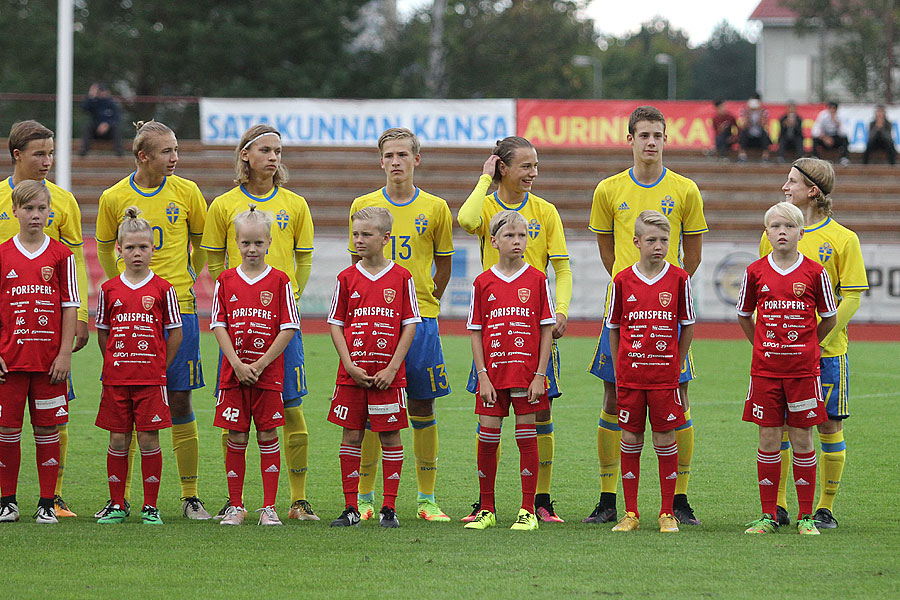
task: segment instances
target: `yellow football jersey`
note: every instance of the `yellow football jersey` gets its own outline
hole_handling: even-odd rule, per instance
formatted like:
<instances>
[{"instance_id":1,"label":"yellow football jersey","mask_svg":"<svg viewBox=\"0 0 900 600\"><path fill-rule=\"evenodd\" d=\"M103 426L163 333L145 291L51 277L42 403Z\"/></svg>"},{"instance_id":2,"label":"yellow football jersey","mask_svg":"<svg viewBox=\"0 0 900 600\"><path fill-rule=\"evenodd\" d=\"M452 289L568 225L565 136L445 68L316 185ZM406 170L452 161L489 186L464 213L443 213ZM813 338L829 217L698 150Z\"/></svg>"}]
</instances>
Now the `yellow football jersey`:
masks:
<instances>
[{"instance_id":1,"label":"yellow football jersey","mask_svg":"<svg viewBox=\"0 0 900 600\"><path fill-rule=\"evenodd\" d=\"M798 243L798 250L805 256L823 265L832 283L835 298L840 303L842 290L864 291L869 288L859 240L857 235L851 230L841 225L833 218L829 217L818 223L805 227L803 236ZM840 356L848 352L848 335L846 326L822 351L822 357ZM764 232L761 240L759 252L761 258L770 253L772 248Z\"/></svg>"},{"instance_id":2,"label":"yellow football jersey","mask_svg":"<svg viewBox=\"0 0 900 600\"><path fill-rule=\"evenodd\" d=\"M157 274L172 284L177 293L181 312L185 314L195 314L196 304L192 287L197 276L190 264L191 244L199 244L206 221L207 205L198 187L194 182L175 176L165 177L161 185L154 189L145 189L135 185L133 173L105 191L100 197L96 227L97 245L115 245L119 225L128 207L134 205L142 211L142 217L149 221L152 228L154 251L150 267ZM120 260L120 270L125 269Z\"/></svg>"},{"instance_id":3,"label":"yellow football jersey","mask_svg":"<svg viewBox=\"0 0 900 600\"><path fill-rule=\"evenodd\" d=\"M313 252L314 226L306 199L291 191L277 186L265 197L251 195L242 184L213 199L210 206L200 247L210 250L226 250L226 269L238 266L242 261L235 239L234 217L248 209L250 203L256 204L259 210L271 212L276 219L271 234L273 239L266 258L267 264L286 273L290 279L296 302L301 298L296 277L295 252Z\"/></svg>"},{"instance_id":4,"label":"yellow football jersey","mask_svg":"<svg viewBox=\"0 0 900 600\"><path fill-rule=\"evenodd\" d=\"M505 206L495 192L486 196L482 209L480 222L476 228L467 232L478 236L480 245L483 271L498 263L499 253L490 243L489 224L494 215L505 210L515 210L524 216L527 222L528 239L524 256L526 262L545 273L550 259L569 259L562 222L556 207L549 202L531 193L526 193L525 199L517 206Z\"/></svg>"},{"instance_id":5,"label":"yellow football jersey","mask_svg":"<svg viewBox=\"0 0 900 600\"><path fill-rule=\"evenodd\" d=\"M656 210L667 216L671 226L669 249L665 260L677 266L681 266L681 235L702 234L708 230L703 211L702 199L698 187L692 180L664 168L661 177L651 185L640 184L634 179L631 168L605 179L598 184L594 192L589 227L592 232L614 235L615 259L612 276L638 262L640 257L638 249L633 244L634 224L639 214L645 210Z\"/></svg>"},{"instance_id":6,"label":"yellow football jersey","mask_svg":"<svg viewBox=\"0 0 900 600\"><path fill-rule=\"evenodd\" d=\"M432 276L433 256L451 256L454 252L452 237L452 218L450 210L445 200L416 188L413 198L404 204L395 203L387 194L385 187L356 198L351 205L350 214L367 207L374 206L388 208L394 219L390 242L385 248L385 257L396 262L410 271L413 277L421 316L431 318L439 317L440 303L433 295L435 286ZM355 255L351 234L348 250Z\"/></svg>"},{"instance_id":7,"label":"yellow football jersey","mask_svg":"<svg viewBox=\"0 0 900 600\"><path fill-rule=\"evenodd\" d=\"M76 256L76 273L82 301L78 311L78 320L88 322L88 282L83 250L83 240L80 208L74 196L68 191L45 179L43 183L50 193L51 197L50 213L44 231L48 236L66 245ZM20 232L19 223L13 213L11 196L13 188L12 177L7 177L0 185L0 242L6 241Z\"/></svg>"}]
</instances>

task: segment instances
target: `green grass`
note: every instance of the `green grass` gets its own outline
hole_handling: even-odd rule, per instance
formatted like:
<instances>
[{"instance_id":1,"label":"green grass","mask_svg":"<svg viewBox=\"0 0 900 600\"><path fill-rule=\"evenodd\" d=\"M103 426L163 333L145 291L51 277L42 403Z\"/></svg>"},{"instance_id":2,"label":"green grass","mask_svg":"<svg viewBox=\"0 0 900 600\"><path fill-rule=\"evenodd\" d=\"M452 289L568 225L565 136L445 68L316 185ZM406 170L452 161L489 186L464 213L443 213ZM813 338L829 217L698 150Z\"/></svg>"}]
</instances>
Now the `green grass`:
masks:
<instances>
[{"instance_id":1,"label":"green grass","mask_svg":"<svg viewBox=\"0 0 900 600\"><path fill-rule=\"evenodd\" d=\"M814 538L797 536L793 527L774 536L744 536L742 525L760 513L755 472L756 428L739 420L747 386L750 349L746 342L695 341L694 358L701 377L691 385L691 407L697 435L689 497L704 525L664 537L652 528L658 505L655 458L649 443L645 448L640 502L648 527L631 535L613 534L609 527L580 524L598 498L596 432L602 386L584 370L593 352L593 339L573 338L562 340L564 396L555 403L556 450L553 495L565 524L543 526L534 534L508 531L520 499L517 455L511 426L506 426L498 483L498 527L484 532L465 531L457 520L477 497L473 401L463 390L471 354L466 337L445 337L444 346L454 394L437 402L441 444L437 500L455 522L434 525L415 519L411 432L403 432L407 459L397 508L402 528L385 531L372 522L350 530L331 530L327 523L343 509L338 460L339 428L325 421L337 362L327 336L305 336L310 390L304 405L311 436L308 495L322 522L287 522L284 528L257 528L250 517L241 528L224 528L212 522L189 522L181 517L176 471L166 433L162 437L165 458L160 507L166 526L146 529L134 515L124 526L97 526L91 516L108 498L105 470L106 433L93 426L99 394L99 355L95 342L76 356L73 369L79 398L71 405L70 446L64 497L80 516L55 526L38 526L29 518L37 493L32 442L26 430L19 490L22 523L0 526L5 597L113 598L118 597L347 597L369 592L369 596L408 598L602 596L657 598L767 598L829 596L835 591L844 598L891 597L900 583L898 473L898 344L854 343L852 351L852 418L847 423L848 460L835 510L841 527ZM218 430L212 426L213 404L209 386L193 396L201 434L201 496L213 512L226 497ZM250 509L262 503L257 451L250 449L245 498ZM212 374L216 341L207 333L202 341L207 374ZM286 475L281 481L278 511L286 521L288 489Z\"/></svg>"}]
</instances>

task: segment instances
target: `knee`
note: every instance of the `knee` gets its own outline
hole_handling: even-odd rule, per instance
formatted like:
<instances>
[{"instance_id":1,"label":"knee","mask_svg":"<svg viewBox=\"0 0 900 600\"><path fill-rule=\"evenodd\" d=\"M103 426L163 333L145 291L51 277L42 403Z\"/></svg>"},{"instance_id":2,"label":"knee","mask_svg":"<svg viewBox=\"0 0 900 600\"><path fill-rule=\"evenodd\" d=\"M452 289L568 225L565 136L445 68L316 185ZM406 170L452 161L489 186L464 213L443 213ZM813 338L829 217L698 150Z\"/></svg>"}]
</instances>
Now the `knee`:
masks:
<instances>
[{"instance_id":1,"label":"knee","mask_svg":"<svg viewBox=\"0 0 900 600\"><path fill-rule=\"evenodd\" d=\"M407 408L409 416L426 417L434 414L434 399L416 399L408 398Z\"/></svg>"},{"instance_id":2,"label":"knee","mask_svg":"<svg viewBox=\"0 0 900 600\"><path fill-rule=\"evenodd\" d=\"M173 417L185 417L190 415L193 411L191 399L191 392L189 391L170 391L168 394L168 399L170 412Z\"/></svg>"}]
</instances>

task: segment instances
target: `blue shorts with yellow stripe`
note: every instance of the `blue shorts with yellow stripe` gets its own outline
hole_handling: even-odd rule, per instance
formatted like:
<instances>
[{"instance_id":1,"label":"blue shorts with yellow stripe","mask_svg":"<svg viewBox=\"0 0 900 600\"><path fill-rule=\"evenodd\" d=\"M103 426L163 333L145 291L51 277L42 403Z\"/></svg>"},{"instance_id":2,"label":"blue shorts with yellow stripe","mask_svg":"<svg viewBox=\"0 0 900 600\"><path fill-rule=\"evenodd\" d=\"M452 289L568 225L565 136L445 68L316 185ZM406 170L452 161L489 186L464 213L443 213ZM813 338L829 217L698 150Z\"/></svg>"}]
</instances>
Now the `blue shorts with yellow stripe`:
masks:
<instances>
[{"instance_id":1,"label":"blue shorts with yellow stripe","mask_svg":"<svg viewBox=\"0 0 900 600\"><path fill-rule=\"evenodd\" d=\"M546 371L547 379L547 390L548 396L551 400L561 396L562 394L559 383L560 361L558 346L555 339L551 346L551 352ZM468 392L474 394L477 390L477 376L473 362L470 372L466 388Z\"/></svg>"},{"instance_id":2,"label":"blue shorts with yellow stripe","mask_svg":"<svg viewBox=\"0 0 900 600\"><path fill-rule=\"evenodd\" d=\"M609 336L610 336L609 330L604 320L602 332L589 369L590 373L603 380L611 383L615 383L615 376L611 356L611 352ZM683 363L679 380L679 383L684 383L690 381L694 378L694 370L691 351L689 350L688 355ZM679 334L681 328L679 324Z\"/></svg>"},{"instance_id":3,"label":"blue shorts with yellow stripe","mask_svg":"<svg viewBox=\"0 0 900 600\"><path fill-rule=\"evenodd\" d=\"M823 398L826 404L826 412L830 420L842 420L849 417L849 364L847 354L837 356L820 358L820 377L822 386Z\"/></svg>"},{"instance_id":4,"label":"blue shorts with yellow stripe","mask_svg":"<svg viewBox=\"0 0 900 600\"><path fill-rule=\"evenodd\" d=\"M283 353L284 363L284 373L282 397L285 407L289 408L302 405L303 398L308 392L306 384L302 335L301 330L297 330L289 342ZM221 366L223 358L222 351L219 352L215 391L212 395L217 396L219 387L219 380L221 373Z\"/></svg>"},{"instance_id":5,"label":"blue shorts with yellow stripe","mask_svg":"<svg viewBox=\"0 0 900 600\"><path fill-rule=\"evenodd\" d=\"M183 339L174 359L167 371L167 390L172 391L187 391L204 387L204 381L200 357L199 330L199 320L196 314L182 314L182 327ZM170 330L166 330L166 339Z\"/></svg>"},{"instance_id":6,"label":"blue shorts with yellow stripe","mask_svg":"<svg viewBox=\"0 0 900 600\"><path fill-rule=\"evenodd\" d=\"M422 317L422 322L417 324L414 338L405 359L405 366L407 381L406 392L409 399L418 400L428 400L448 395L451 391L445 368L445 364L439 332L437 318Z\"/></svg>"}]
</instances>

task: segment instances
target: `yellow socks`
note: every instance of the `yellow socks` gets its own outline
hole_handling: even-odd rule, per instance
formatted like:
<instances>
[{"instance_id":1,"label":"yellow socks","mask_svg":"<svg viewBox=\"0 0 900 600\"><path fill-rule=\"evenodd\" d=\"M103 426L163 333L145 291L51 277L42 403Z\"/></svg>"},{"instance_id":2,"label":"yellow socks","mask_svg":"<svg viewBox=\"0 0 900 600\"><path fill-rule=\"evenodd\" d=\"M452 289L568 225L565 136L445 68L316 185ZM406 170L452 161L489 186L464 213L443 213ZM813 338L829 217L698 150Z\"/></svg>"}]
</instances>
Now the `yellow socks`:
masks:
<instances>
[{"instance_id":1,"label":"yellow socks","mask_svg":"<svg viewBox=\"0 0 900 600\"><path fill-rule=\"evenodd\" d=\"M833 503L839 487L842 474L846 459L846 447L842 430L832 434L819 434L822 453L820 459L820 498L816 509L824 508L833 511Z\"/></svg>"},{"instance_id":2,"label":"yellow socks","mask_svg":"<svg viewBox=\"0 0 900 600\"><path fill-rule=\"evenodd\" d=\"M776 504L786 509L787 507L786 492L790 469L792 464L791 451L791 447L787 431L784 431L781 446L781 472Z\"/></svg>"},{"instance_id":3,"label":"yellow socks","mask_svg":"<svg viewBox=\"0 0 900 600\"><path fill-rule=\"evenodd\" d=\"M358 494L361 496L370 495L373 493L381 455L381 449L380 440L378 434L366 429L361 449L361 461L359 470L360 476L358 484Z\"/></svg>"},{"instance_id":4,"label":"yellow socks","mask_svg":"<svg viewBox=\"0 0 900 600\"><path fill-rule=\"evenodd\" d=\"M601 493L616 493L619 474L621 430L618 425L618 417L601 410L600 420L598 426L597 444L600 467L600 481Z\"/></svg>"},{"instance_id":5,"label":"yellow socks","mask_svg":"<svg viewBox=\"0 0 900 600\"><path fill-rule=\"evenodd\" d=\"M173 423L171 434L173 449L179 474L183 497L188 498L198 496L199 439L198 426L194 415L192 412L189 416L181 418L173 418ZM132 449L136 448L137 444L133 440Z\"/></svg>"},{"instance_id":6,"label":"yellow socks","mask_svg":"<svg viewBox=\"0 0 900 600\"><path fill-rule=\"evenodd\" d=\"M306 480L308 465L308 453L309 439L307 427L301 405L292 407L285 407L285 424L283 428L285 462L286 461L288 468L288 474L291 496L291 503L306 498Z\"/></svg>"},{"instance_id":7,"label":"yellow socks","mask_svg":"<svg viewBox=\"0 0 900 600\"><path fill-rule=\"evenodd\" d=\"M55 495L60 497L62 494L62 486L67 457L68 437L68 423L58 426L60 450L59 461L59 469L56 482Z\"/></svg>"},{"instance_id":8,"label":"yellow socks","mask_svg":"<svg viewBox=\"0 0 900 600\"><path fill-rule=\"evenodd\" d=\"M675 432L677 447L677 457L678 467L675 494L686 494L690 478L694 441L694 431L690 413L690 409L685 411L686 424L676 428Z\"/></svg>"},{"instance_id":9,"label":"yellow socks","mask_svg":"<svg viewBox=\"0 0 900 600\"><path fill-rule=\"evenodd\" d=\"M545 494L549 495L551 486L555 441L552 417L546 421L536 421L535 425L537 436L537 441L539 465L536 486L536 494Z\"/></svg>"},{"instance_id":10,"label":"yellow socks","mask_svg":"<svg viewBox=\"0 0 900 600\"><path fill-rule=\"evenodd\" d=\"M416 467L418 493L420 497L425 496L433 498L437 471L438 437L435 414L425 416L410 416L409 419L413 429L413 445ZM363 451L365 455L365 444ZM371 433L367 431L367 436Z\"/></svg>"}]
</instances>

